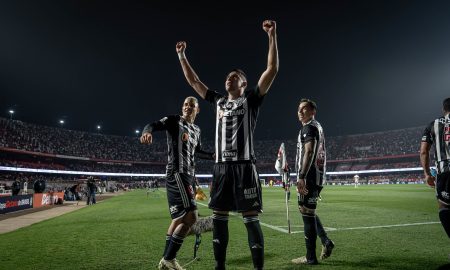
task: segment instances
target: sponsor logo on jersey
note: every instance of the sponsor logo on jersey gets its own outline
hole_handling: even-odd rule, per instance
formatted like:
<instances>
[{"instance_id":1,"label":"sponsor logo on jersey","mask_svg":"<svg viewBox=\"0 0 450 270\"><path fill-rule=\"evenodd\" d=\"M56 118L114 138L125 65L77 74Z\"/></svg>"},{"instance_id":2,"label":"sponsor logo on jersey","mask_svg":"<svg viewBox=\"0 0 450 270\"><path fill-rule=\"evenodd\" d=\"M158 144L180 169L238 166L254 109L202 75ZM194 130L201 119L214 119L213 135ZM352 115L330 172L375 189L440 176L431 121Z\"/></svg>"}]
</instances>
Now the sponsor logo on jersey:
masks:
<instances>
[{"instance_id":1,"label":"sponsor logo on jersey","mask_svg":"<svg viewBox=\"0 0 450 270\"><path fill-rule=\"evenodd\" d=\"M310 204L317 204L318 198L319 197L312 197L308 199L307 203Z\"/></svg>"},{"instance_id":2,"label":"sponsor logo on jersey","mask_svg":"<svg viewBox=\"0 0 450 270\"><path fill-rule=\"evenodd\" d=\"M171 214L176 213L178 210L176 205L172 205L174 206L170 206L169 210Z\"/></svg>"},{"instance_id":3,"label":"sponsor logo on jersey","mask_svg":"<svg viewBox=\"0 0 450 270\"><path fill-rule=\"evenodd\" d=\"M182 141L187 142L189 139L189 134L185 132L185 133L182 134Z\"/></svg>"},{"instance_id":4,"label":"sponsor logo on jersey","mask_svg":"<svg viewBox=\"0 0 450 270\"><path fill-rule=\"evenodd\" d=\"M232 110L228 110L223 112L223 116L228 117L244 115L246 112L246 110L242 108L243 109Z\"/></svg>"},{"instance_id":5,"label":"sponsor logo on jersey","mask_svg":"<svg viewBox=\"0 0 450 270\"><path fill-rule=\"evenodd\" d=\"M227 150L222 152L222 157L225 158L229 158L236 157L237 155L237 150Z\"/></svg>"},{"instance_id":6,"label":"sponsor logo on jersey","mask_svg":"<svg viewBox=\"0 0 450 270\"><path fill-rule=\"evenodd\" d=\"M253 199L257 197L257 189L255 186L254 188L244 189L244 195L245 199ZM254 204L253 206L255 206Z\"/></svg>"},{"instance_id":7,"label":"sponsor logo on jersey","mask_svg":"<svg viewBox=\"0 0 450 270\"><path fill-rule=\"evenodd\" d=\"M450 142L450 126L445 126L444 129L444 141L448 142L449 140Z\"/></svg>"}]
</instances>

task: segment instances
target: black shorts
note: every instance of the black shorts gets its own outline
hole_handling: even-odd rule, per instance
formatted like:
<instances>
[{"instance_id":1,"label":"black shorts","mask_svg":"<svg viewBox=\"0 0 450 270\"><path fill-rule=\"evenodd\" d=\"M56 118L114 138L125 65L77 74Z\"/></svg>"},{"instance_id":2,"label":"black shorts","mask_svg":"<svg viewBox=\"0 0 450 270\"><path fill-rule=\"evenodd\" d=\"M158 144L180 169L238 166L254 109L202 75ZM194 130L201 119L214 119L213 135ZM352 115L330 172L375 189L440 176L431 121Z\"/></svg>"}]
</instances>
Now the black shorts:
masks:
<instances>
[{"instance_id":1,"label":"black shorts","mask_svg":"<svg viewBox=\"0 0 450 270\"><path fill-rule=\"evenodd\" d=\"M445 173L438 174L436 180L436 195L438 200L444 204L449 205L450 205L450 172L443 172Z\"/></svg>"},{"instance_id":2,"label":"black shorts","mask_svg":"<svg viewBox=\"0 0 450 270\"><path fill-rule=\"evenodd\" d=\"M308 193L307 195L303 195L299 193L297 194L298 198L298 204L299 206L303 206L309 209L315 209L317 208L317 204L322 187L314 186L316 187L310 188L312 187L308 187Z\"/></svg>"},{"instance_id":3,"label":"black shorts","mask_svg":"<svg viewBox=\"0 0 450 270\"><path fill-rule=\"evenodd\" d=\"M177 219L183 217L187 212L192 211L198 209L195 200L195 196L193 190L192 185L194 177L187 174L174 172L173 174L167 175L167 182L166 186L167 192L167 196L169 207L169 211L172 219Z\"/></svg>"},{"instance_id":4,"label":"black shorts","mask_svg":"<svg viewBox=\"0 0 450 270\"><path fill-rule=\"evenodd\" d=\"M240 212L255 211L262 212L262 200L261 187L255 165L250 162L245 163L215 163L213 170L213 179L210 197L209 208L214 210L223 211L235 211Z\"/></svg>"}]
</instances>

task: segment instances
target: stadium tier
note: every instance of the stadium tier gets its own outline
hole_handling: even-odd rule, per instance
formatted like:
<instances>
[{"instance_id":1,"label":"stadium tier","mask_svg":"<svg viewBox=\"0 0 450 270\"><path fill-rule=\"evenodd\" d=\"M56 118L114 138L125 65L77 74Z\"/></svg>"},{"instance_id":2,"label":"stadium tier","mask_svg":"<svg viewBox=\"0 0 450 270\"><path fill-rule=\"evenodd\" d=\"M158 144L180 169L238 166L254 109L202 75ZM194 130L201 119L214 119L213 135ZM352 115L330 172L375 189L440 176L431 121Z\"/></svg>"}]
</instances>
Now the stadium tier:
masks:
<instances>
[{"instance_id":1,"label":"stadium tier","mask_svg":"<svg viewBox=\"0 0 450 270\"><path fill-rule=\"evenodd\" d=\"M136 176L154 174L158 176L165 173L166 153L166 139L157 140L150 146L140 144L137 137L118 136L76 131L60 128L43 126L10 119L0 118L0 165L2 169L0 179L9 183L14 180L18 173L4 168L15 168L29 178L42 177L42 173L50 171L57 172L59 179L77 179L81 176L96 172L98 176L112 177L115 172L123 179L128 179L132 176ZM406 129L335 137L327 137L327 169L329 182L343 183L352 182L353 175L357 173L361 174L361 183L369 183L402 181L411 182L421 181L422 175L420 168L418 153L423 126ZM258 167L261 175L276 178L274 164L281 140L260 140L255 142L255 148ZM297 143L295 139L285 141L288 163L293 167ZM211 174L211 161L198 160L196 170L197 174ZM204 148L211 151L213 145L211 141L203 141ZM25 169L35 169L34 174L24 172ZM63 173L69 171L78 173L76 175Z\"/></svg>"}]
</instances>

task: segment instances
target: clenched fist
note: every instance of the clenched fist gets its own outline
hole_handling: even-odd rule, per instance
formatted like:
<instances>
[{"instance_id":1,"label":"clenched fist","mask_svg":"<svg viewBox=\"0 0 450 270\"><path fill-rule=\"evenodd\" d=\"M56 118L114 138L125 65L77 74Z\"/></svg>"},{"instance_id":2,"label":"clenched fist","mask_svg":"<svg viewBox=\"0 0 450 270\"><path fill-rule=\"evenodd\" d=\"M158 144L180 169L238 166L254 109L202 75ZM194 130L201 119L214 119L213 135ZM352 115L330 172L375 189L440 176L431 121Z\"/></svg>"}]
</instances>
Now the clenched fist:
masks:
<instances>
[{"instance_id":1,"label":"clenched fist","mask_svg":"<svg viewBox=\"0 0 450 270\"><path fill-rule=\"evenodd\" d=\"M186 48L186 42L184 41L179 41L178 43L177 41L176 48L177 53L184 53L184 52Z\"/></svg>"},{"instance_id":2,"label":"clenched fist","mask_svg":"<svg viewBox=\"0 0 450 270\"><path fill-rule=\"evenodd\" d=\"M152 142L152 134L147 132L143 134L140 138L140 142L143 144L151 144Z\"/></svg>"},{"instance_id":3,"label":"clenched fist","mask_svg":"<svg viewBox=\"0 0 450 270\"><path fill-rule=\"evenodd\" d=\"M275 32L276 28L276 22L272 20L265 20L263 23L262 28L263 26L263 30L269 34L273 34Z\"/></svg>"}]
</instances>

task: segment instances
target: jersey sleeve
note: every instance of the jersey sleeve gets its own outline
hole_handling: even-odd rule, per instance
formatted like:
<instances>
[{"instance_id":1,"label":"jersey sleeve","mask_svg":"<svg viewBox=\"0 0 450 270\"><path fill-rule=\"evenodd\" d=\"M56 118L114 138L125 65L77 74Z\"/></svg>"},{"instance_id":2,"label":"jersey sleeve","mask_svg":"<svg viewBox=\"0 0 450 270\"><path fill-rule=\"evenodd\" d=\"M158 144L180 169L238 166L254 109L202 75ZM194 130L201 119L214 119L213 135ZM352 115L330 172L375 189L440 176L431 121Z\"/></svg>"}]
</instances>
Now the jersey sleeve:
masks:
<instances>
[{"instance_id":1,"label":"jersey sleeve","mask_svg":"<svg viewBox=\"0 0 450 270\"><path fill-rule=\"evenodd\" d=\"M261 96L259 91L259 87L257 86L255 86L255 87L251 89L246 91L245 94L250 105L257 106L257 107L261 106L265 96Z\"/></svg>"},{"instance_id":2,"label":"jersey sleeve","mask_svg":"<svg viewBox=\"0 0 450 270\"><path fill-rule=\"evenodd\" d=\"M425 142L431 144L433 144L433 140L432 127L434 123L434 121L433 121L425 128L423 133L422 136L421 142Z\"/></svg>"},{"instance_id":3,"label":"jersey sleeve","mask_svg":"<svg viewBox=\"0 0 450 270\"><path fill-rule=\"evenodd\" d=\"M214 105L215 105L218 100L224 96L220 94L216 91L210 90L208 89L205 96L205 100L209 102Z\"/></svg>"},{"instance_id":4,"label":"jersey sleeve","mask_svg":"<svg viewBox=\"0 0 450 270\"><path fill-rule=\"evenodd\" d=\"M304 139L304 142L307 142L315 140L317 141L319 137L319 133L318 128L312 125L307 125L303 127L302 137L303 135Z\"/></svg>"},{"instance_id":5,"label":"jersey sleeve","mask_svg":"<svg viewBox=\"0 0 450 270\"><path fill-rule=\"evenodd\" d=\"M159 131L166 130L170 129L171 125L172 127L175 122L176 124L176 115L170 115L172 116L167 116L159 120L145 126L143 132L141 133L151 133L155 131Z\"/></svg>"}]
</instances>

